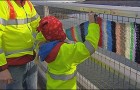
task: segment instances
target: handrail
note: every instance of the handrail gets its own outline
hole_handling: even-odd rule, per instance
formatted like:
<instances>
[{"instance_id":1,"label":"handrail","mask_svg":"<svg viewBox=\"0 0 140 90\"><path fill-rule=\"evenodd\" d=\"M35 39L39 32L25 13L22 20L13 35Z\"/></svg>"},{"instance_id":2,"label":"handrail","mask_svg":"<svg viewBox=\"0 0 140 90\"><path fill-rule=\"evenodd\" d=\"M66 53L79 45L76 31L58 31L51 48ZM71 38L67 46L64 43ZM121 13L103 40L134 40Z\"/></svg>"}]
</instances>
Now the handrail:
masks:
<instances>
[{"instance_id":1,"label":"handrail","mask_svg":"<svg viewBox=\"0 0 140 90\"><path fill-rule=\"evenodd\" d=\"M136 7L124 6L117 6L105 5L101 5L87 4L71 3L64 3L66 4L62 3L58 3L43 1L37 2L39 1L32 1L33 4L38 5L45 5L53 7L62 8L74 10L89 12L92 12L90 11L97 13L104 14L108 14L120 16L131 17L136 18L140 18L140 7Z\"/></svg>"}]
</instances>

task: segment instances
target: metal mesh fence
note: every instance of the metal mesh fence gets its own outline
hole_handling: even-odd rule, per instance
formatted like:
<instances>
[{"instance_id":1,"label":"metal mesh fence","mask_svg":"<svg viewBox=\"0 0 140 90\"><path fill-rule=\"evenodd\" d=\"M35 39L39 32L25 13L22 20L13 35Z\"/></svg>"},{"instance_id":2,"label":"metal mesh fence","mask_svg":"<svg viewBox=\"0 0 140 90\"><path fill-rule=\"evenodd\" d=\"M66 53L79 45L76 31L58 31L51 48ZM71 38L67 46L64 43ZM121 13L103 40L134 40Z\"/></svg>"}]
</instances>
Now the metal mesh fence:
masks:
<instances>
[{"instance_id":1,"label":"metal mesh fence","mask_svg":"<svg viewBox=\"0 0 140 90\"><path fill-rule=\"evenodd\" d=\"M121 16L109 14L101 13L97 13L99 18L98 17L98 22L100 26L100 35L101 35L99 43L99 49L87 60L86 60L78 66L78 70L77 77L78 85L80 89L136 89L140 88L140 65L137 63L140 63L140 44L139 46L140 40L139 42L140 34L140 19L138 18L134 18L125 16ZM75 27L82 23L87 21L88 19L87 15L89 11L80 11L62 8L50 7L49 5L49 11L50 15L53 15L57 17L62 21L64 29L70 31L71 26ZM41 12L40 15L43 16L45 12L38 10L38 12ZM78 41L79 39L77 38L79 34L75 33L75 37ZM71 35L71 40L75 40L73 38ZM73 29L77 32L78 29Z\"/></svg>"}]
</instances>

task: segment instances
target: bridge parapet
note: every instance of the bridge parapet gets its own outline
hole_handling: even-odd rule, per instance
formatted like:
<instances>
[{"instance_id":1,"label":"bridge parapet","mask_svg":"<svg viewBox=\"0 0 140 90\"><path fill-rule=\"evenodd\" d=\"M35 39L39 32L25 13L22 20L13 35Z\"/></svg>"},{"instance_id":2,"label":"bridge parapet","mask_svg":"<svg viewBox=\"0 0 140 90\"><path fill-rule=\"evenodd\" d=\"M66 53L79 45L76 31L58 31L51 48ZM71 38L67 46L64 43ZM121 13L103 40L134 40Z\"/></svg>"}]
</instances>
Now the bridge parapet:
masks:
<instances>
[{"instance_id":1,"label":"bridge parapet","mask_svg":"<svg viewBox=\"0 0 140 90\"><path fill-rule=\"evenodd\" d=\"M55 3L38 2L32 1L36 5L36 9L37 8L43 7L42 8L37 10L41 16L53 15L59 18L63 23L65 31L66 30L73 26L78 26L80 23L85 22L88 20L87 14L92 11L93 12L97 13L100 18L100 24L101 38L99 48L92 56L92 57L87 60L78 66L78 75L77 73L78 79L77 79L79 87L79 88L92 89L136 89L140 88L140 65L138 64L140 61L140 48L139 42L140 30L140 7L115 6L103 5L80 4L74 3ZM75 36L79 34L76 34L75 32Z\"/></svg>"}]
</instances>

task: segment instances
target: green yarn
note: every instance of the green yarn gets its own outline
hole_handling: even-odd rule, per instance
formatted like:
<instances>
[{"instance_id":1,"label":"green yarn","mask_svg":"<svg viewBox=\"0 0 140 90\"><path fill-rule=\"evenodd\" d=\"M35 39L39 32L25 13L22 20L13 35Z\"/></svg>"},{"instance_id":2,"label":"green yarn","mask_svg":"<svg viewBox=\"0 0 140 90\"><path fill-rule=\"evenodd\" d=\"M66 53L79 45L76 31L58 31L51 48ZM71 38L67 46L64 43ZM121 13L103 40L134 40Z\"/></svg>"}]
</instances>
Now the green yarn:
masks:
<instances>
[{"instance_id":1,"label":"green yarn","mask_svg":"<svg viewBox=\"0 0 140 90\"><path fill-rule=\"evenodd\" d=\"M79 26L76 26L74 27L75 31L76 36L75 34L77 41L81 41L82 43L82 39L81 38Z\"/></svg>"},{"instance_id":2,"label":"green yarn","mask_svg":"<svg viewBox=\"0 0 140 90\"><path fill-rule=\"evenodd\" d=\"M132 61L134 57L133 58L133 53L134 41L134 23L130 23L131 28L130 37L131 41L130 42L130 60Z\"/></svg>"}]
</instances>

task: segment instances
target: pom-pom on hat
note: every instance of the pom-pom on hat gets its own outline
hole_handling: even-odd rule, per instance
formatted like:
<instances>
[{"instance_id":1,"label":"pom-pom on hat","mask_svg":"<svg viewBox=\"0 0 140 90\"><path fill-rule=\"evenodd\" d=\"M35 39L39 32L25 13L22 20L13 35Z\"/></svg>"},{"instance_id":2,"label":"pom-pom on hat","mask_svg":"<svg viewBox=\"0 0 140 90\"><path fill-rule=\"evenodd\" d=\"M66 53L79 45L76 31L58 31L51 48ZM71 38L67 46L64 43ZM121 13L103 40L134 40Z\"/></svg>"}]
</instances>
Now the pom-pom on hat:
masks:
<instances>
[{"instance_id":1,"label":"pom-pom on hat","mask_svg":"<svg viewBox=\"0 0 140 90\"><path fill-rule=\"evenodd\" d=\"M48 16L43 18L42 18L40 22L39 23L38 31L41 31L43 35L47 41L52 41L57 40L64 41L66 38L66 34L64 33L62 24L60 20L53 16Z\"/></svg>"}]
</instances>

